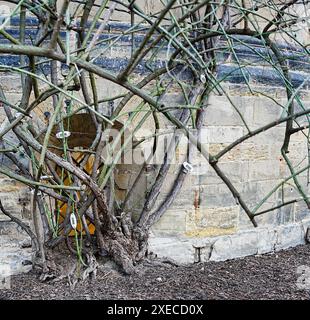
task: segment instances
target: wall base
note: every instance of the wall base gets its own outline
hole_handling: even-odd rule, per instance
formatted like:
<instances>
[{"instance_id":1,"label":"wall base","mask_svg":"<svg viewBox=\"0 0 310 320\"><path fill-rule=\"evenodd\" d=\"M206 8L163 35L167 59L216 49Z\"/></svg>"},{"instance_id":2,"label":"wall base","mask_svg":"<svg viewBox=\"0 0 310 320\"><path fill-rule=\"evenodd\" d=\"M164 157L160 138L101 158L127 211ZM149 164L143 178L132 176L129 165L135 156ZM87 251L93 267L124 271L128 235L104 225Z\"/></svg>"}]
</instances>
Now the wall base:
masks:
<instances>
[{"instance_id":1,"label":"wall base","mask_svg":"<svg viewBox=\"0 0 310 320\"><path fill-rule=\"evenodd\" d=\"M307 230L310 226L310 219L306 219L299 222L280 226L276 228L270 227L261 227L245 230L240 230L237 234L216 237L200 238L192 238L165 234L151 233L149 244L149 250L160 257L168 257L179 263L184 264L212 261L224 261L230 259L243 257L247 256L274 252L306 243L306 238ZM29 271L31 266L25 266L23 262L32 259L32 252L31 248L22 248L23 241L27 240L28 236L22 234L12 223L2 221L0 231L0 266L9 266L11 275ZM11 229L9 233L7 229Z\"/></svg>"},{"instance_id":2,"label":"wall base","mask_svg":"<svg viewBox=\"0 0 310 320\"><path fill-rule=\"evenodd\" d=\"M189 263L213 261L224 261L230 259L243 257L251 255L261 254L273 252L307 243L305 239L308 227L310 227L310 219L306 219L296 223L287 224L277 227L261 227L245 230L241 230L234 235L204 238L190 238L182 236L156 234L152 233L150 237L149 244L150 252L152 252L160 257L168 257L179 263L189 264Z\"/></svg>"},{"instance_id":3,"label":"wall base","mask_svg":"<svg viewBox=\"0 0 310 320\"><path fill-rule=\"evenodd\" d=\"M30 248L31 242L29 236L24 233L15 223L7 221L0 221L0 272L3 273L5 272L5 276L9 276L27 272L31 270L32 266L33 265L25 264L26 261L32 261L32 256L33 254L31 246ZM1 273L0 276L1 279Z\"/></svg>"}]
</instances>

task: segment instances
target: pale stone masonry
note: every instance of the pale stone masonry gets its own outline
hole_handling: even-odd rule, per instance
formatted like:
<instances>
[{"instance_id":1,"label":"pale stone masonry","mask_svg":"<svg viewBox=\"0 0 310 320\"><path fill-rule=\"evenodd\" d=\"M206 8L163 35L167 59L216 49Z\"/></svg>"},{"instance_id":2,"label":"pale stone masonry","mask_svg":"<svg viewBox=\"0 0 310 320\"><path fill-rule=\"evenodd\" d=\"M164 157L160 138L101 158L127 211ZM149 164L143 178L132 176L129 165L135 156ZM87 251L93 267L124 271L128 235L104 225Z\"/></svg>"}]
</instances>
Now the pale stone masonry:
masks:
<instances>
[{"instance_id":1,"label":"pale stone masonry","mask_svg":"<svg viewBox=\"0 0 310 320\"><path fill-rule=\"evenodd\" d=\"M246 215L235 202L228 189L220 180L208 165L203 160L203 168L200 175L191 176L171 208L154 228L150 248L161 255L169 255L179 261L188 262L214 260L222 260L274 251L305 243L305 234L310 223L310 218L308 210L302 202L295 203L256 218L260 227L254 229ZM289 175L288 168L284 165L280 150L284 135L284 123L268 131L241 144L226 155L220 163L220 166L232 181L250 208L254 208L280 181ZM218 96L213 96L208 107L207 125L211 132L209 149L211 153L215 153L237 138L246 133L245 129L230 105L225 98ZM252 130L279 118L282 112L281 108L269 100L261 96L251 97L244 86L241 91L239 86L227 85L230 89L233 99L237 101L243 115ZM289 155L294 165L302 167L307 159L307 142L301 132L292 137L292 142ZM280 203L283 191L286 200L292 199L298 195L292 186L287 185L283 189L279 188L266 202L260 210L275 206ZM283 89L276 87L261 87L260 90L273 90L273 97L280 102L284 97ZM307 191L307 170L299 176ZM309 106L310 98L309 92L305 91L303 103ZM159 201L166 197L163 192ZM199 206L195 205L199 196Z\"/></svg>"},{"instance_id":2,"label":"pale stone masonry","mask_svg":"<svg viewBox=\"0 0 310 320\"><path fill-rule=\"evenodd\" d=\"M180 262L189 263L212 260L222 260L274 251L304 243L306 230L310 224L310 216L308 210L301 201L257 217L259 227L255 229L228 190L209 165L200 155L195 155L194 170L188 177L180 193L171 207L153 228L150 240L150 250L161 256L168 256ZM252 209L282 180L289 175L280 152L284 136L285 124L281 124L240 144L224 156L219 164L244 199L248 206ZM233 76L223 85L230 97L232 102L236 104L248 126L253 130L279 118L283 111L276 102L285 102L285 93L280 84L268 81L268 69L254 64L253 68L258 70L257 74L250 75L250 82L254 89L272 97L274 101L261 94L251 94L245 83L236 83ZM204 127L206 139L205 143L213 155L247 132L240 117L226 97L213 94L210 99ZM29 190L8 178L0 176L0 196L5 207L22 219L29 220ZM16 254L24 236L20 230L11 226L4 217L0 215L0 256L11 256L15 270L24 270L22 260L30 257L29 249L21 250L26 254ZM117 169L115 181L117 197L123 199L140 167L139 165L120 165ZM307 161L307 142L303 133L293 134L289 156L294 166L303 166ZM151 169L145 176L138 188L130 206L134 216L138 215L142 207L145 195L154 180L154 173ZM21 90L20 79L8 73L1 75L1 83L8 99L13 104L19 102ZM287 201L296 197L296 190L289 184L272 194L260 209L263 210L277 205L284 196ZM112 70L119 68L121 63L125 63L129 51L127 42L123 47L116 47L113 52L113 56L102 62ZM105 80L98 80L100 98L119 94L121 89ZM171 168L156 204L159 205L167 195L179 166L175 165ZM177 92L172 88L166 101L171 107L180 102ZM310 69L300 67L291 71L295 78L305 79ZM308 83L302 94L303 105L310 107L310 92ZM219 73L225 74L232 66L231 62L223 61ZM309 192L307 170L299 176L303 185ZM47 103L40 106L36 112L39 117L52 106ZM181 160L185 155L185 148L181 144L176 153ZM15 64L11 56L1 56L5 63ZM133 98L127 106L127 110L136 105L139 99ZM167 121L161 117L162 127L168 127ZM0 110L0 121L3 126L3 110ZM150 130L150 124L146 122L145 127ZM142 74L134 75L138 80ZM12 245L7 246L8 240ZM6 161L3 157L0 161Z\"/></svg>"}]
</instances>

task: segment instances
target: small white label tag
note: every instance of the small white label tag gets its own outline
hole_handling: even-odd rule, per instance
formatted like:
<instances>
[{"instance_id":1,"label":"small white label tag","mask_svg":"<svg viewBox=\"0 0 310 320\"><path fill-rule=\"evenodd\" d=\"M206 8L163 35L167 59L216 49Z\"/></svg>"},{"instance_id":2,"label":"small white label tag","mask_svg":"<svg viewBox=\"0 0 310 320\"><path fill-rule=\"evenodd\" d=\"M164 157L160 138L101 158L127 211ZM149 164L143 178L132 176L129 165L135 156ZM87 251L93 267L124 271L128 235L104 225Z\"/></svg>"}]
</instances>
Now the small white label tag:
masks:
<instances>
[{"instance_id":1,"label":"small white label tag","mask_svg":"<svg viewBox=\"0 0 310 320\"><path fill-rule=\"evenodd\" d=\"M66 131L62 132L58 132L56 135L57 138L59 139L63 139L68 137L72 134L70 133L72 132Z\"/></svg>"},{"instance_id":2,"label":"small white label tag","mask_svg":"<svg viewBox=\"0 0 310 320\"><path fill-rule=\"evenodd\" d=\"M76 229L77 227L77 221L76 217L74 213L73 212L70 216L70 223L73 229Z\"/></svg>"},{"instance_id":3,"label":"small white label tag","mask_svg":"<svg viewBox=\"0 0 310 320\"><path fill-rule=\"evenodd\" d=\"M200 80L204 85L206 82L206 78L205 74L201 74L200 76Z\"/></svg>"},{"instance_id":4,"label":"small white label tag","mask_svg":"<svg viewBox=\"0 0 310 320\"><path fill-rule=\"evenodd\" d=\"M190 163L186 162L184 162L183 165L183 172L189 174L187 173L191 173L193 171L193 167Z\"/></svg>"}]
</instances>

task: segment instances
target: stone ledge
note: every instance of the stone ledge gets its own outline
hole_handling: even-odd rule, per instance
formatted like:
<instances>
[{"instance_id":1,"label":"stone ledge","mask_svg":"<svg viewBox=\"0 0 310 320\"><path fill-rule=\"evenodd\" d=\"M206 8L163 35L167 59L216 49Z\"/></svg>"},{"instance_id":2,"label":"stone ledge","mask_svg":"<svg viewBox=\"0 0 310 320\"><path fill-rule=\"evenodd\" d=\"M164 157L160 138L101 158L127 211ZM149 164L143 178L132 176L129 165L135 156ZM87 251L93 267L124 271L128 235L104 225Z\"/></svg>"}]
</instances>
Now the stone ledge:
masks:
<instances>
[{"instance_id":1,"label":"stone ledge","mask_svg":"<svg viewBox=\"0 0 310 320\"><path fill-rule=\"evenodd\" d=\"M310 227L310 218L297 223L286 224L275 228L271 227L261 227L240 231L233 235L215 237L201 238L187 238L183 236L156 235L151 234L149 242L149 250L160 257L168 257L180 263L186 264L198 262L217 261L221 261L253 255L274 252L306 243L305 239L308 227Z\"/></svg>"},{"instance_id":2,"label":"stone ledge","mask_svg":"<svg viewBox=\"0 0 310 320\"><path fill-rule=\"evenodd\" d=\"M33 256L32 248L22 248L22 243L28 238L21 239L6 235L0 235L0 270L5 269L7 273L6 276L9 276L22 273L29 272L33 266L29 265L24 265L24 261L28 260L32 262L32 254Z\"/></svg>"},{"instance_id":3,"label":"stone ledge","mask_svg":"<svg viewBox=\"0 0 310 320\"><path fill-rule=\"evenodd\" d=\"M15 223L8 219L6 219L6 216L1 217L0 215L0 237L6 235L8 235L17 239L22 239L28 236L24 230L19 226ZM22 221L28 225L30 225L30 221L28 220L22 219ZM15 215L17 217L21 220L21 216Z\"/></svg>"}]
</instances>

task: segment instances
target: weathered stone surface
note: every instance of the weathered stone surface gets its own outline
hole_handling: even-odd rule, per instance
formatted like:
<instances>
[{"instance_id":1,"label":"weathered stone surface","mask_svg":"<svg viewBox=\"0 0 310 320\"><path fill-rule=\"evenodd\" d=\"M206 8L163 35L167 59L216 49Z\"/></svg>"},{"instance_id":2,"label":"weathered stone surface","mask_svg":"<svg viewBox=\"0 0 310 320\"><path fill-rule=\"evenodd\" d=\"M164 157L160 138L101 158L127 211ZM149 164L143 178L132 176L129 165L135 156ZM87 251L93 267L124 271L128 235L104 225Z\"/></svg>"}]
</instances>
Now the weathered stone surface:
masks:
<instances>
[{"instance_id":1,"label":"weathered stone surface","mask_svg":"<svg viewBox=\"0 0 310 320\"><path fill-rule=\"evenodd\" d=\"M269 227L273 226L275 227L279 225L280 223L281 215L280 210L276 210L257 216L255 219L259 227L260 226ZM244 212L243 213L240 217L240 221L239 223L240 229L248 229L253 227L252 223L249 220L249 219ZM275 206L275 203L271 202L266 202L261 208L259 211L266 209L269 209Z\"/></svg>"},{"instance_id":2,"label":"weathered stone surface","mask_svg":"<svg viewBox=\"0 0 310 320\"><path fill-rule=\"evenodd\" d=\"M303 229L303 225L300 223L296 223L294 224L290 224L282 226L281 226L277 229L276 230L276 236L275 251L287 248L292 247L305 242L305 234Z\"/></svg>"},{"instance_id":3,"label":"weathered stone surface","mask_svg":"<svg viewBox=\"0 0 310 320\"><path fill-rule=\"evenodd\" d=\"M16 224L10 221L10 219L4 216L2 217L5 217L1 220L0 221L0 236L9 235L13 236L17 238L23 237L26 236L26 235L22 229Z\"/></svg>"},{"instance_id":4,"label":"weathered stone surface","mask_svg":"<svg viewBox=\"0 0 310 320\"><path fill-rule=\"evenodd\" d=\"M159 232L164 232L172 234L179 233L185 233L186 231L186 220L187 212L183 210L178 209L176 210L168 210L164 216L153 226L153 230L157 230Z\"/></svg>"},{"instance_id":5,"label":"weathered stone surface","mask_svg":"<svg viewBox=\"0 0 310 320\"><path fill-rule=\"evenodd\" d=\"M271 179L270 180L258 181L251 181L242 183L238 189L246 202L251 206L255 207L275 186L279 183L279 180ZM268 198L268 202L273 202L274 204L277 199L276 192L275 192Z\"/></svg>"},{"instance_id":6,"label":"weathered stone surface","mask_svg":"<svg viewBox=\"0 0 310 320\"><path fill-rule=\"evenodd\" d=\"M212 95L209 101L209 105L206 111L206 125L217 126L215 125L223 126L242 125L242 121L241 118L236 111L230 101L224 96L220 96ZM253 112L251 99L247 97L237 97L233 97L231 102L237 106L246 122L250 124L253 118Z\"/></svg>"},{"instance_id":7,"label":"weathered stone surface","mask_svg":"<svg viewBox=\"0 0 310 320\"><path fill-rule=\"evenodd\" d=\"M214 237L194 237L192 238L184 236L174 237L164 237L159 233L155 234L151 237L152 251L162 257L164 256L173 258L175 260L184 263L197 262L218 261L222 261L234 258L277 251L305 243L306 235L308 229L310 225L310 219L297 223L293 223L276 227L262 227L245 230L241 230L233 235L225 235ZM174 253L172 248L176 248ZM185 250L182 251L182 245ZM190 258L187 256L190 252Z\"/></svg>"},{"instance_id":8,"label":"weathered stone surface","mask_svg":"<svg viewBox=\"0 0 310 320\"><path fill-rule=\"evenodd\" d=\"M220 162L218 166L229 179L234 183L240 183L248 180L248 162L241 162L235 161L237 162ZM199 175L199 185L209 185L214 184L218 185L223 182L209 164L207 168L206 166L203 171L199 171L198 167L197 170L196 175ZM217 186L213 186L214 188Z\"/></svg>"},{"instance_id":9,"label":"weathered stone surface","mask_svg":"<svg viewBox=\"0 0 310 320\"><path fill-rule=\"evenodd\" d=\"M272 180L276 179L279 177L280 169L280 161L278 160L263 160L261 161L250 161L249 164L249 181L253 181Z\"/></svg>"},{"instance_id":10,"label":"weathered stone surface","mask_svg":"<svg viewBox=\"0 0 310 320\"><path fill-rule=\"evenodd\" d=\"M257 254L262 254L270 252L273 252L275 248L275 243L277 238L276 236L276 232L271 228L261 228L257 229L258 236L257 237Z\"/></svg>"},{"instance_id":11,"label":"weathered stone surface","mask_svg":"<svg viewBox=\"0 0 310 320\"><path fill-rule=\"evenodd\" d=\"M298 222L309 218L309 209L308 209L306 204L304 203L296 203L294 206L294 214L293 212L294 217L294 221Z\"/></svg>"},{"instance_id":12,"label":"weathered stone surface","mask_svg":"<svg viewBox=\"0 0 310 320\"><path fill-rule=\"evenodd\" d=\"M29 203L30 199L29 198L29 193L27 189L23 186L19 185L19 186L20 187L13 191L14 190L8 191L6 189L6 185L3 185L3 189L1 193L0 191L1 199L2 203L6 210L17 215L23 217L21 218L30 219ZM0 221L3 220L7 220L7 216L6 218L0 211ZM8 190L9 190L13 187L9 184L8 186Z\"/></svg>"},{"instance_id":13,"label":"weathered stone surface","mask_svg":"<svg viewBox=\"0 0 310 320\"><path fill-rule=\"evenodd\" d=\"M220 235L231 234L235 233L238 227L239 215L239 206L231 206L233 207L209 208L198 207L192 210L187 214L186 221L186 231L185 235L191 237L212 237Z\"/></svg>"},{"instance_id":14,"label":"weathered stone surface","mask_svg":"<svg viewBox=\"0 0 310 320\"><path fill-rule=\"evenodd\" d=\"M193 189L191 190L186 190L189 192L185 192L178 195L175 199L171 207L164 215L169 214L170 209L173 210L179 210L184 211L185 208L189 210L190 210L190 208L194 206L195 196L195 190ZM160 194L156 202L155 207L159 206L166 198L168 195L168 193L160 193Z\"/></svg>"},{"instance_id":15,"label":"weathered stone surface","mask_svg":"<svg viewBox=\"0 0 310 320\"><path fill-rule=\"evenodd\" d=\"M160 194L164 197L170 192L172 188L174 183L177 176L177 174L180 169L179 166L174 174L174 172L170 173L167 174L165 182L160 190ZM193 193L191 182L189 174L186 178L186 180L183 185L182 192L181 193L183 197L185 196L190 202L188 203L191 203L190 199L185 194L185 190L190 192L192 195ZM177 198L174 204L176 205L179 201L182 202L183 199L180 199ZM151 186L154 182L153 177L150 177L150 184ZM182 203L182 207L184 204L185 203Z\"/></svg>"},{"instance_id":16,"label":"weathered stone surface","mask_svg":"<svg viewBox=\"0 0 310 320\"><path fill-rule=\"evenodd\" d=\"M248 143L263 144L275 145L276 146L271 152L275 152L274 155L275 157L277 153L278 154L280 155L279 149L276 148L277 147L276 143L280 144L284 142L283 141L285 134L285 127L281 127L277 126L252 137L247 140ZM267 124L265 123L261 123L262 124L258 127L261 127Z\"/></svg>"},{"instance_id":17,"label":"weathered stone surface","mask_svg":"<svg viewBox=\"0 0 310 320\"><path fill-rule=\"evenodd\" d=\"M32 248L21 248L21 246L23 239L21 236L17 237L5 235L0 235L0 268L5 267L8 271L8 275L12 275L30 271L31 269L31 265L24 265L23 262L27 260L30 261L32 260Z\"/></svg>"},{"instance_id":18,"label":"weathered stone surface","mask_svg":"<svg viewBox=\"0 0 310 320\"><path fill-rule=\"evenodd\" d=\"M225 184L221 183L218 184L206 185L201 187L200 190L200 206L205 208L224 207L228 207L236 205L236 201Z\"/></svg>"},{"instance_id":19,"label":"weathered stone surface","mask_svg":"<svg viewBox=\"0 0 310 320\"><path fill-rule=\"evenodd\" d=\"M282 114L283 110L280 105L277 104L270 99L269 99L265 97L258 97L254 99L253 104L254 102L253 109L254 107L253 115L253 119L254 125L260 126L264 123L268 123L273 121L279 118ZM281 104L281 103L285 105L285 101L283 98L282 102L279 98L277 102Z\"/></svg>"},{"instance_id":20,"label":"weathered stone surface","mask_svg":"<svg viewBox=\"0 0 310 320\"><path fill-rule=\"evenodd\" d=\"M221 161L225 162L228 161L241 161L243 162L247 160L264 160L271 159L275 156L271 151L272 146L267 143L263 144L261 143L245 142L240 144L231 150L222 157ZM209 150L211 154L216 154L222 150L230 144L225 143L221 143L215 144L209 144Z\"/></svg>"},{"instance_id":21,"label":"weathered stone surface","mask_svg":"<svg viewBox=\"0 0 310 320\"><path fill-rule=\"evenodd\" d=\"M243 128L240 126L210 126L206 129L205 129L207 141L210 143L231 143L242 136L243 136Z\"/></svg>"},{"instance_id":22,"label":"weathered stone surface","mask_svg":"<svg viewBox=\"0 0 310 320\"><path fill-rule=\"evenodd\" d=\"M179 238L175 237L162 237L164 236L157 237L151 236L149 240L149 251L154 253L161 257L168 257L180 263L194 263L195 259L195 249L190 242L186 239Z\"/></svg>"},{"instance_id":23,"label":"weathered stone surface","mask_svg":"<svg viewBox=\"0 0 310 320\"><path fill-rule=\"evenodd\" d=\"M11 192L20 191L23 185L12 179L8 178L2 178L4 179L0 179L0 192Z\"/></svg>"},{"instance_id":24,"label":"weathered stone surface","mask_svg":"<svg viewBox=\"0 0 310 320\"><path fill-rule=\"evenodd\" d=\"M281 218L280 223L282 224L286 224L295 222L294 208L295 204L291 204L281 208L279 211L280 216Z\"/></svg>"},{"instance_id":25,"label":"weathered stone surface","mask_svg":"<svg viewBox=\"0 0 310 320\"><path fill-rule=\"evenodd\" d=\"M256 232L248 231L249 232L244 232L235 236L222 237L215 241L213 245L213 249L210 258L210 260L216 261L220 261L234 258L239 257L256 254L258 250L257 247L258 237Z\"/></svg>"},{"instance_id":26,"label":"weathered stone surface","mask_svg":"<svg viewBox=\"0 0 310 320\"><path fill-rule=\"evenodd\" d=\"M221 238L214 243L212 253L209 259L217 261L229 259L236 257L241 257L249 255L265 253L284 249L305 243L305 231L302 223L296 223L274 228L259 228L242 232L232 236Z\"/></svg>"},{"instance_id":27,"label":"weathered stone surface","mask_svg":"<svg viewBox=\"0 0 310 320\"><path fill-rule=\"evenodd\" d=\"M305 139L301 141L292 141L290 144L290 146L289 151L290 149L289 157L294 163L298 164L304 160L303 166L306 166L307 164L307 157L308 153L307 142Z\"/></svg>"}]
</instances>

